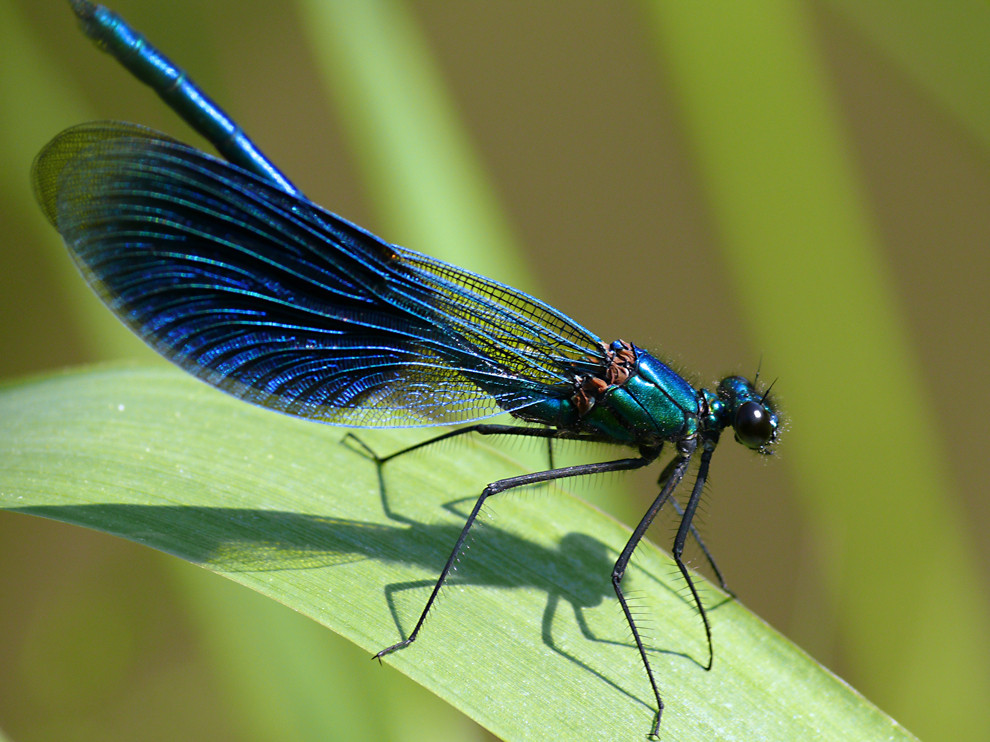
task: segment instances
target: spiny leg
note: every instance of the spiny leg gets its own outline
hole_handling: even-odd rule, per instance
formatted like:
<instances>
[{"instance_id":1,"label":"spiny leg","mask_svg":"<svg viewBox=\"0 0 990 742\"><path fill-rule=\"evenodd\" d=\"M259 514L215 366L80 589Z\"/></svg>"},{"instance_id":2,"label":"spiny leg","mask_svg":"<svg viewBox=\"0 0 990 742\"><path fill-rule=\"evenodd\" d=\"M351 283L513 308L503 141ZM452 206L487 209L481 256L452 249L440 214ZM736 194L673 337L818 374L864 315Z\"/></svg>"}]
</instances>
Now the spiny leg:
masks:
<instances>
[{"instance_id":1,"label":"spiny leg","mask_svg":"<svg viewBox=\"0 0 990 742\"><path fill-rule=\"evenodd\" d=\"M527 427L515 425L481 423L471 425L446 432L429 439L406 447L385 456L380 456L359 437L350 431L343 438L343 442L352 441L356 444L375 461L380 464L422 448L453 438L472 433L485 436L499 435L544 438L548 440L548 455L552 464L553 458L552 443L553 439L560 439L592 441L600 441L602 438L582 433L577 433L544 427ZM551 465L548 471L555 468Z\"/></svg>"},{"instance_id":2,"label":"spiny leg","mask_svg":"<svg viewBox=\"0 0 990 742\"><path fill-rule=\"evenodd\" d=\"M643 517L617 559L612 574L612 583L640 655L657 704L657 712L650 736L657 737L664 705L645 648L628 603L621 587L621 583L632 555L659 511L683 478L697 445L695 438L677 443L677 455L665 468L660 477L661 489L657 497Z\"/></svg>"},{"instance_id":3,"label":"spiny leg","mask_svg":"<svg viewBox=\"0 0 990 742\"><path fill-rule=\"evenodd\" d=\"M691 528L691 523L694 517L708 473L711 457L715 447L715 441L706 440L700 460L698 474L673 544L672 555L681 573L689 588L704 625L708 647L708 661L704 669L710 670L713 663L713 648L710 624L695 584L682 557L685 542Z\"/></svg>"},{"instance_id":4,"label":"spiny leg","mask_svg":"<svg viewBox=\"0 0 990 742\"><path fill-rule=\"evenodd\" d=\"M521 426L488 424L482 423L455 429L393 452L385 456L381 456L360 437L352 432L347 432L340 443L352 448L356 446L377 465L380 494L383 509L387 516L396 521L408 523L409 519L402 515L392 511L385 493L386 489L383 470L385 463L401 456L446 440L472 433L483 435L520 435L534 437L546 437L549 447L557 431L550 428L526 428Z\"/></svg>"},{"instance_id":5,"label":"spiny leg","mask_svg":"<svg viewBox=\"0 0 990 742\"><path fill-rule=\"evenodd\" d=\"M492 496L514 488L565 478L600 473L635 469L640 468L650 463L656 458L657 452L647 449L639 457L565 467L506 478L489 484L481 493L463 527L416 624L407 638L378 652L374 657L379 659L388 654L411 644L416 638L440 590L445 582L463 547L468 534L487 499Z\"/></svg>"},{"instance_id":6,"label":"spiny leg","mask_svg":"<svg viewBox=\"0 0 990 742\"><path fill-rule=\"evenodd\" d=\"M711 568L723 591L727 592L730 596L735 597L734 593L728 586L712 555L695 525L691 522L690 531L691 535L701 550ZM679 517L683 518L685 512L676 497L671 496L670 501L672 506Z\"/></svg>"},{"instance_id":7,"label":"spiny leg","mask_svg":"<svg viewBox=\"0 0 990 742\"><path fill-rule=\"evenodd\" d=\"M401 522L408 522L408 518L392 512L385 495L385 484L382 468L386 462L425 447L467 434L475 433L481 435L503 435L540 438L546 439L549 463L547 471L554 470L553 439L563 439L592 442L601 442L600 438L596 436L544 427L528 427L513 425L479 423L449 431L391 453L382 457L361 438L352 432L347 432L340 443L351 447L356 446L378 466L378 476L383 508L388 517Z\"/></svg>"}]
</instances>

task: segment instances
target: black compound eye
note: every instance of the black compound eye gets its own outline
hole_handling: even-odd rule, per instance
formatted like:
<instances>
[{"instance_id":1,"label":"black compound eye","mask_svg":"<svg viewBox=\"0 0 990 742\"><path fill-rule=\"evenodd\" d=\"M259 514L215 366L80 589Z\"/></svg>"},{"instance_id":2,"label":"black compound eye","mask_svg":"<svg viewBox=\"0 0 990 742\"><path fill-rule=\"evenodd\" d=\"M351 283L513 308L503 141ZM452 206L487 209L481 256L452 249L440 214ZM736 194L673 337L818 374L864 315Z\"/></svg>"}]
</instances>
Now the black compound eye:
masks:
<instances>
[{"instance_id":1,"label":"black compound eye","mask_svg":"<svg viewBox=\"0 0 990 742\"><path fill-rule=\"evenodd\" d=\"M768 444L773 436L774 430L770 415L764 406L756 402L749 401L742 404L737 410L733 426L736 439L741 443L751 449L758 449Z\"/></svg>"}]
</instances>

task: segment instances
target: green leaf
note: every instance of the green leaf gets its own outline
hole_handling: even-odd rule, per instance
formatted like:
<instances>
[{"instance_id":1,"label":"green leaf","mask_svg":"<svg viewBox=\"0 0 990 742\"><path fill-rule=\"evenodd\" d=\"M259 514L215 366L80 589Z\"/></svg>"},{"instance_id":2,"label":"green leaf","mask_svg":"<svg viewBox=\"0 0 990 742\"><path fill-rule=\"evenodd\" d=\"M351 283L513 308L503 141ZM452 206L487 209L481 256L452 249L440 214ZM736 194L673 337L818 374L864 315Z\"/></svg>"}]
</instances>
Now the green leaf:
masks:
<instances>
[{"instance_id":1,"label":"green leaf","mask_svg":"<svg viewBox=\"0 0 990 742\"><path fill-rule=\"evenodd\" d=\"M78 371L6 386L0 394L0 507L98 529L171 553L274 598L350 639L371 654L409 632L476 495L487 481L519 471L519 466L486 445L466 440L397 459L384 469L384 498L374 463L341 442L345 431L276 415L226 397L172 369L138 367ZM385 660L505 739L636 739L647 732L654 713L646 678L611 590L609 569L629 530L561 489L545 487L495 498L417 642ZM702 584L715 639L715 669L704 672L704 632L668 557L647 542L640 547L628 577L667 706L662 727L663 739L913 739L905 730L735 602ZM385 453L423 436L422 432L360 431L360 438Z\"/></svg>"}]
</instances>

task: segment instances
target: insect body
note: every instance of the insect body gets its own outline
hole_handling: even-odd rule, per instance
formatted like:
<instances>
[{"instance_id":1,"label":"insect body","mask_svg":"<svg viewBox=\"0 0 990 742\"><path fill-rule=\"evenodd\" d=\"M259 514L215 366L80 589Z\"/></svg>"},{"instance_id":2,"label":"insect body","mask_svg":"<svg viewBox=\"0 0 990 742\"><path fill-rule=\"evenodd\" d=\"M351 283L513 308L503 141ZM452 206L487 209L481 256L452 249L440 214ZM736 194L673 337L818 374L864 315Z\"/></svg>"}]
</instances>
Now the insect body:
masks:
<instances>
[{"instance_id":1,"label":"insect body","mask_svg":"<svg viewBox=\"0 0 990 742\"><path fill-rule=\"evenodd\" d=\"M675 454L660 476L660 492L616 560L611 579L645 668L658 710L650 733L657 734L663 705L652 668L621 585L629 560L660 508L669 500L696 454L701 462L673 544L673 556L702 616L712 660L709 620L681 555L720 435L728 427L747 448L769 454L779 428L778 416L767 395L741 376L723 379L714 392L695 388L649 353L622 339L607 343L556 309L516 289L387 242L309 201L251 142L240 128L175 66L109 10L82 0L71 0L84 30L218 147L226 162L141 126L117 122L88 123L62 132L38 155L33 172L35 191L45 215L61 234L83 275L117 316L160 353L199 378L246 401L292 415L337 425L379 427L472 423L438 438L468 433L497 434L611 443L630 447L636 454L611 461L557 468L499 480L485 488L471 512L415 628L406 639L379 652L379 658L414 641L486 498L513 488L568 477L644 467L657 459L664 445L671 444ZM527 424L504 425L478 422L504 411Z\"/></svg>"}]
</instances>

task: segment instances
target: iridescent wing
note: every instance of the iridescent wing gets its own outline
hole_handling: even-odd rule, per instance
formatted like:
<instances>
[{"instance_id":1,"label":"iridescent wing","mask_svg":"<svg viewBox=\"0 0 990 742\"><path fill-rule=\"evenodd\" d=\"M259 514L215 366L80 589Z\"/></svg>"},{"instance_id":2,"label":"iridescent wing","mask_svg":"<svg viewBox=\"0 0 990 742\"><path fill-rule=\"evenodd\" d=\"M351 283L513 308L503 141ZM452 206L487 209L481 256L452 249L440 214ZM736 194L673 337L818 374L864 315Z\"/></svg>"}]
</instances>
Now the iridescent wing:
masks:
<instances>
[{"instance_id":1,"label":"iridescent wing","mask_svg":"<svg viewBox=\"0 0 990 742\"><path fill-rule=\"evenodd\" d=\"M63 237L82 273L108 306L153 348L197 377L244 400L293 415L341 425L391 427L471 421L571 394L574 375L600 367L603 354L598 338L556 310L515 289L414 252L390 245L359 227L230 164L143 127L113 121L78 126L61 133L38 155L33 172L36 195L47 217Z\"/></svg>"}]
</instances>

